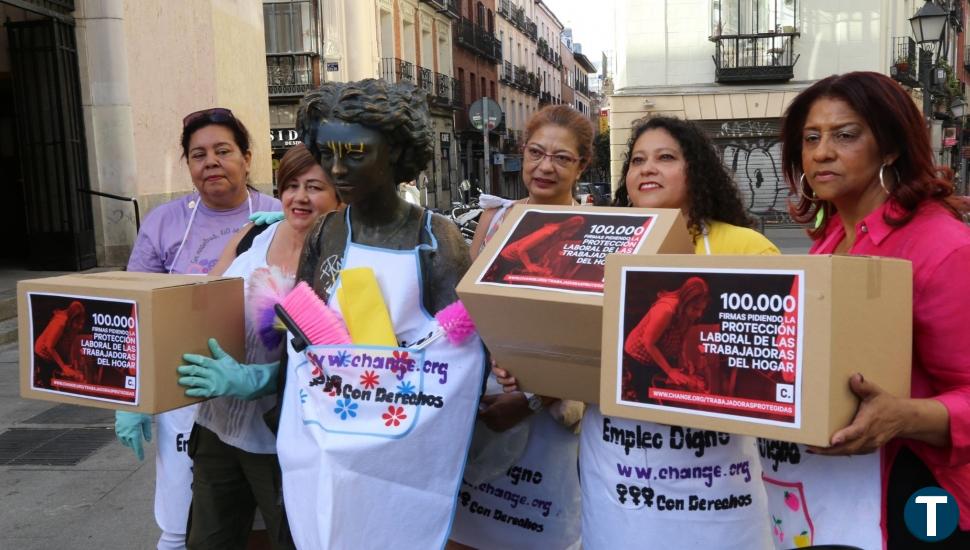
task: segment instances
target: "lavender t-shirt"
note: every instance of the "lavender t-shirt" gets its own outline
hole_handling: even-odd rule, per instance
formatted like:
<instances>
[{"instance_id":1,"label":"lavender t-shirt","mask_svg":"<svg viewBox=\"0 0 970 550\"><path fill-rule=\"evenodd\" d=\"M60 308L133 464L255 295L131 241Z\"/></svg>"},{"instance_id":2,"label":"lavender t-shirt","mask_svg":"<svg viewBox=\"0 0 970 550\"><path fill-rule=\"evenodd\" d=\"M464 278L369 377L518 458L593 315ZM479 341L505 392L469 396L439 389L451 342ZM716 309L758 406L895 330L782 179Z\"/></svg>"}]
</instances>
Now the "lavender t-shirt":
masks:
<instances>
[{"instance_id":1,"label":"lavender t-shirt","mask_svg":"<svg viewBox=\"0 0 970 550\"><path fill-rule=\"evenodd\" d=\"M272 197L250 190L250 199L233 209L224 211L212 210L200 202L198 193L193 193L158 206L149 213L140 229L127 266L127 271L168 273L171 268L172 273L187 274L207 274L216 263L231 237L247 223L250 212L250 200L252 212L282 210L280 201ZM180 252L178 251L192 214L193 207L195 202L199 203L190 229Z\"/></svg>"}]
</instances>

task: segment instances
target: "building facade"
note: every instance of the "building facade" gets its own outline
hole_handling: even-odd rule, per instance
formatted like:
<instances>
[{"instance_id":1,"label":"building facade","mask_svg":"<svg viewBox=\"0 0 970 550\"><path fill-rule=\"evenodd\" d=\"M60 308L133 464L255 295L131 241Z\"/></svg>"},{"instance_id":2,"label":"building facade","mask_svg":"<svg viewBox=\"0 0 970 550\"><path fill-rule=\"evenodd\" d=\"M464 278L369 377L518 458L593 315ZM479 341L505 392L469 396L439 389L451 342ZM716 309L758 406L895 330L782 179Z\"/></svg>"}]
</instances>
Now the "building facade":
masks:
<instances>
[{"instance_id":1,"label":"building facade","mask_svg":"<svg viewBox=\"0 0 970 550\"><path fill-rule=\"evenodd\" d=\"M560 42L563 26L545 3L538 0L498 0L498 10L497 37L503 45L503 57L499 68L500 84L500 106L506 114L505 130L502 137L502 162L498 166L502 174L499 195L518 199L525 196L525 190L521 184L521 149L526 120L544 105L562 102L562 60Z\"/></svg>"},{"instance_id":2,"label":"building facade","mask_svg":"<svg viewBox=\"0 0 970 550\"><path fill-rule=\"evenodd\" d=\"M500 144L500 136L507 124L506 120L500 120L496 127L487 132L489 155L485 157L486 132L473 126L469 118L469 109L482 98L498 101L498 65L502 59L504 46L496 33L499 24L495 12L495 0L478 1L474 0L461 0L459 4L460 16L454 35L454 75L459 84L461 109L455 113L455 136L458 148L455 163L461 180L467 180L475 188L487 193L498 194L499 171L491 164L486 170L486 161L492 162ZM456 192L455 199L460 198Z\"/></svg>"},{"instance_id":3,"label":"building facade","mask_svg":"<svg viewBox=\"0 0 970 550\"><path fill-rule=\"evenodd\" d=\"M461 85L453 75L455 30L459 25L461 16L456 0L445 1L377 0L377 27L379 49L379 64L376 76L391 82L410 82L427 92L431 109L435 153L430 164L414 182L420 190L423 204L433 208L445 209L450 206L460 181L457 160L458 150L454 139L455 129L455 112L462 106ZM364 33L365 29L356 29L356 33Z\"/></svg>"},{"instance_id":4,"label":"building facade","mask_svg":"<svg viewBox=\"0 0 970 550\"><path fill-rule=\"evenodd\" d=\"M915 45L910 45L910 18L925 2L910 0L888 3L881 0L858 0L849 5L839 0L620 0L616 10L616 72L609 104L612 182L616 186L626 142L633 122L645 116L670 115L696 121L711 134L722 156L723 162L738 183L748 209L767 223L788 221L787 206L789 192L782 176L779 134L780 120L786 106L800 92L822 77L859 70L890 74L902 46L906 56L915 55ZM935 59L960 61L956 37L962 33L957 12L963 1L940 1L952 15L947 37ZM941 120L933 119L934 134L942 132ZM922 104L920 90L912 92L918 104ZM913 79L906 84L916 87Z\"/></svg>"},{"instance_id":5,"label":"building facade","mask_svg":"<svg viewBox=\"0 0 970 550\"><path fill-rule=\"evenodd\" d=\"M266 78L261 0L201 0L192 2L101 0L4 0L0 2L0 16L6 23L0 33L0 166L9 185L4 230L9 243L3 249L3 263L50 270L78 270L100 265L124 266L135 236L137 215L193 188L179 144L183 116L194 111L215 106L229 107L256 137L269 135L268 97L265 86L252 86ZM254 138L251 182L267 191L271 185L270 140Z\"/></svg>"}]
</instances>

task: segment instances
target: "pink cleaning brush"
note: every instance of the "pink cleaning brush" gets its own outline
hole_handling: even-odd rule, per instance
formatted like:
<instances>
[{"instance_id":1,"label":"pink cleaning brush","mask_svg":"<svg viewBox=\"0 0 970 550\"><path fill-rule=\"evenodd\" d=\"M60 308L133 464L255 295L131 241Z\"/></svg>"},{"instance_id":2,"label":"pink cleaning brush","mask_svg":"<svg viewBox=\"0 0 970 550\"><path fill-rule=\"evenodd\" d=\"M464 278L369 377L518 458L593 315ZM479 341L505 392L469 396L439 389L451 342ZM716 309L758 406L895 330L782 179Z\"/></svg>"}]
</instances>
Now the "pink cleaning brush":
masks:
<instances>
[{"instance_id":1,"label":"pink cleaning brush","mask_svg":"<svg viewBox=\"0 0 970 550\"><path fill-rule=\"evenodd\" d=\"M294 336L292 343L295 350L300 352L309 345L322 345L351 344L352 340L341 317L333 310L325 304L306 282L300 281L275 308L277 316L284 325Z\"/></svg>"},{"instance_id":2,"label":"pink cleaning brush","mask_svg":"<svg viewBox=\"0 0 970 550\"><path fill-rule=\"evenodd\" d=\"M439 326L428 338L414 347L416 349L423 349L443 336L453 345L457 346L462 344L477 331L474 323L465 307L460 301L456 301L439 311L435 316Z\"/></svg>"}]
</instances>

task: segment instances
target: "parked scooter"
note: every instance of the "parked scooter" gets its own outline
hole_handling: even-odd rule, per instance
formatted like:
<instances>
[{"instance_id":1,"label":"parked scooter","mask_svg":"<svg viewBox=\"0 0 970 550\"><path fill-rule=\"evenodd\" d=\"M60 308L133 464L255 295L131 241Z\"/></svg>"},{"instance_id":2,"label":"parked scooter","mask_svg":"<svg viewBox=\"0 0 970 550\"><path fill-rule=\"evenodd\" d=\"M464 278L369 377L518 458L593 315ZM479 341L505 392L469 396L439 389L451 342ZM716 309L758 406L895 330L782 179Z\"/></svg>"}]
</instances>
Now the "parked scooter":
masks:
<instances>
[{"instance_id":1,"label":"parked scooter","mask_svg":"<svg viewBox=\"0 0 970 550\"><path fill-rule=\"evenodd\" d=\"M466 242L470 245L477 228L478 221L484 209L479 206L477 196L482 193L479 189L474 198L470 195L471 188L471 183L464 179L459 185L459 191L462 202L453 202L450 214L450 218L455 223Z\"/></svg>"}]
</instances>

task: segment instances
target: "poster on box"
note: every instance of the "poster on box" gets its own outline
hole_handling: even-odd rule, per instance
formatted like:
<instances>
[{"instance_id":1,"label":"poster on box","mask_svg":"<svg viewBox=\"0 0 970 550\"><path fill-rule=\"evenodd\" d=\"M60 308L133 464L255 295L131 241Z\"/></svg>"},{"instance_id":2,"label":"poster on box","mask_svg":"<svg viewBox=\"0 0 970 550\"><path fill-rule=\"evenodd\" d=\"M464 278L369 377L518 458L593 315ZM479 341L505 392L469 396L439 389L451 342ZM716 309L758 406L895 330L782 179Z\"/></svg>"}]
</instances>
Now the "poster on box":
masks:
<instances>
[{"instance_id":1,"label":"poster on box","mask_svg":"<svg viewBox=\"0 0 970 550\"><path fill-rule=\"evenodd\" d=\"M569 211L527 210L518 220L480 277L477 283L591 294L603 294L605 257L612 253L634 254L638 252L654 224L655 215L638 213L627 214L613 213L597 213L583 210Z\"/></svg>"},{"instance_id":2,"label":"poster on box","mask_svg":"<svg viewBox=\"0 0 970 550\"><path fill-rule=\"evenodd\" d=\"M138 405L138 368L139 346L137 304L133 301L104 298L27 292L31 352L30 387L35 390L131 405Z\"/></svg>"},{"instance_id":3,"label":"poster on box","mask_svg":"<svg viewBox=\"0 0 970 550\"><path fill-rule=\"evenodd\" d=\"M629 406L681 412L796 428L800 427L803 327L804 272L787 270L697 269L626 267L622 270L617 361L617 403Z\"/></svg>"}]
</instances>

